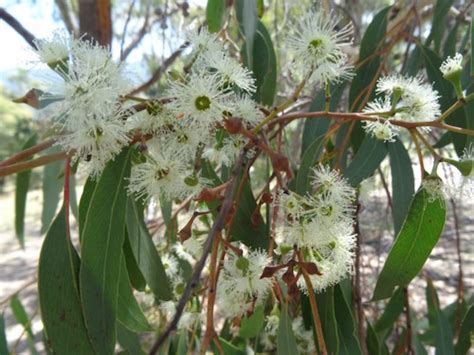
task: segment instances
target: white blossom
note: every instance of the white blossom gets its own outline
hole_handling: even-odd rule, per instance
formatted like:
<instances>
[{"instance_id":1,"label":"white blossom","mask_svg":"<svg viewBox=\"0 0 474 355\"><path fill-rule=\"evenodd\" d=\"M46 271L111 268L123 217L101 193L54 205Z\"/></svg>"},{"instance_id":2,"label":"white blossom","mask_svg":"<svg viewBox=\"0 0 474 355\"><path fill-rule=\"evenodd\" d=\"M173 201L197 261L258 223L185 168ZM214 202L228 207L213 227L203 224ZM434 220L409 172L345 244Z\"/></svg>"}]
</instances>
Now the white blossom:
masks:
<instances>
[{"instance_id":1,"label":"white blossom","mask_svg":"<svg viewBox=\"0 0 474 355\"><path fill-rule=\"evenodd\" d=\"M380 78L377 84L377 92L392 96L391 99L396 99L398 102L392 102L391 106L394 107L395 113L393 117L397 119L415 122L429 121L434 119L439 116L441 112L440 108L438 92L434 90L430 84L423 83L421 77L406 77L399 75L393 75ZM430 130L426 127L423 127L424 130Z\"/></svg>"},{"instance_id":2,"label":"white blossom","mask_svg":"<svg viewBox=\"0 0 474 355\"><path fill-rule=\"evenodd\" d=\"M189 118L197 124L208 127L215 123L220 122L225 108L226 97L229 96L229 93L224 92L219 85L219 81L216 76L212 76L200 74L191 74L186 82L176 81L170 83L170 87L167 93L174 100L166 105L175 114L178 119Z\"/></svg>"},{"instance_id":3,"label":"white blossom","mask_svg":"<svg viewBox=\"0 0 474 355\"><path fill-rule=\"evenodd\" d=\"M398 136L398 131L397 127L392 124L389 120L382 121L381 119L376 121L364 121L364 128L367 133L370 134L377 139L386 142L395 142L395 137Z\"/></svg>"},{"instance_id":4,"label":"white blossom","mask_svg":"<svg viewBox=\"0 0 474 355\"><path fill-rule=\"evenodd\" d=\"M445 61L441 64L440 69L440 70L445 78L446 77L463 70L462 65L463 56L459 53L456 53L454 57L452 57L448 56Z\"/></svg>"},{"instance_id":5,"label":"white blossom","mask_svg":"<svg viewBox=\"0 0 474 355\"><path fill-rule=\"evenodd\" d=\"M217 289L217 302L222 312L228 317L232 318L243 315L250 310L253 305L260 304L268 293L273 282L268 278L260 278L264 268L270 263L270 259L264 251L254 250L250 250L241 245L239 247L245 251L241 257L229 251L226 255L219 279Z\"/></svg>"},{"instance_id":6,"label":"white blossom","mask_svg":"<svg viewBox=\"0 0 474 355\"><path fill-rule=\"evenodd\" d=\"M51 37L46 39L39 39L35 41L37 49L37 54L41 62L54 66L59 63L64 62L64 63L68 62L71 36L65 32L61 31L55 31Z\"/></svg>"},{"instance_id":7,"label":"white blossom","mask_svg":"<svg viewBox=\"0 0 474 355\"><path fill-rule=\"evenodd\" d=\"M341 19L332 13L328 16L321 11L310 11L294 25L290 34L287 38L288 49L294 54L295 60L299 67L308 72L313 72L311 81L322 83L337 81L344 78L350 77L350 68L347 64L347 57L342 48L348 46L352 43L353 28L351 24L345 25L341 27Z\"/></svg>"},{"instance_id":8,"label":"white blossom","mask_svg":"<svg viewBox=\"0 0 474 355\"><path fill-rule=\"evenodd\" d=\"M235 59L222 52L216 51L210 52L209 50L204 56L204 62L207 67L211 68L221 83L221 85L233 85L247 92L252 93L255 91L255 80L252 76L252 73L244 67Z\"/></svg>"}]
</instances>

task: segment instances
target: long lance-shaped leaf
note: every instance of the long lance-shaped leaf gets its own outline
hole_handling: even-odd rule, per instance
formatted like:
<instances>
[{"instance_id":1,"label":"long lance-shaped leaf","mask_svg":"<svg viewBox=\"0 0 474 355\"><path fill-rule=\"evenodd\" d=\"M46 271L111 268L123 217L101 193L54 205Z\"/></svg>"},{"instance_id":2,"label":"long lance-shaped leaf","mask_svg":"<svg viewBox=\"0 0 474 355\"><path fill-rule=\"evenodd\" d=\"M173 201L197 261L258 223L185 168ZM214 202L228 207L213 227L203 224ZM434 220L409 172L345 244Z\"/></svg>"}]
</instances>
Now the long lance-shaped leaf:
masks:
<instances>
[{"instance_id":1,"label":"long lance-shaped leaf","mask_svg":"<svg viewBox=\"0 0 474 355\"><path fill-rule=\"evenodd\" d=\"M280 318L279 326L277 336L277 355L295 355L299 353L297 347L295 336L292 327L292 323L288 313L286 305L282 310Z\"/></svg>"},{"instance_id":2,"label":"long lance-shaped leaf","mask_svg":"<svg viewBox=\"0 0 474 355\"><path fill-rule=\"evenodd\" d=\"M126 179L130 173L130 149L125 149L117 158L106 166L92 194L82 234L82 261L80 269L80 288L86 326L93 346L98 354L112 354L115 346L117 307L119 284L120 262L125 232L125 218L127 195L125 188Z\"/></svg>"},{"instance_id":3,"label":"long lance-shaped leaf","mask_svg":"<svg viewBox=\"0 0 474 355\"><path fill-rule=\"evenodd\" d=\"M158 253L149 233L144 221L143 213L139 206L138 202L134 201L130 197L127 202L126 223L128 240L137 264L142 274L150 288L157 298L163 300L170 300L172 296L171 290L165 270Z\"/></svg>"},{"instance_id":4,"label":"long lance-shaped leaf","mask_svg":"<svg viewBox=\"0 0 474 355\"><path fill-rule=\"evenodd\" d=\"M373 300L383 299L391 296L396 286L406 286L419 273L432 250L438 241L444 227L446 212L445 203L441 196L432 196L423 188L416 193L407 217L402 227L388 256L377 282L373 296Z\"/></svg>"},{"instance_id":5,"label":"long lance-shaped leaf","mask_svg":"<svg viewBox=\"0 0 474 355\"><path fill-rule=\"evenodd\" d=\"M35 344L34 334L31 327L31 320L28 316L24 307L20 300L17 298L17 294L11 298L10 303L13 315L17 322L21 324L25 332L26 332L27 342L31 355L37 355L38 353L36 349Z\"/></svg>"},{"instance_id":6,"label":"long lance-shaped leaf","mask_svg":"<svg viewBox=\"0 0 474 355\"><path fill-rule=\"evenodd\" d=\"M451 327L447 318L440 308L438 296L431 279L427 280L426 296L428 308L428 317L430 324L435 330L435 339L436 355L449 355L454 354L453 339L453 335Z\"/></svg>"},{"instance_id":7,"label":"long lance-shaped leaf","mask_svg":"<svg viewBox=\"0 0 474 355\"><path fill-rule=\"evenodd\" d=\"M469 350L474 344L474 340L471 335L473 331L474 327L474 304L468 310L462 322L458 340L455 347L455 355L463 355L467 354Z\"/></svg>"},{"instance_id":8,"label":"long lance-shaped leaf","mask_svg":"<svg viewBox=\"0 0 474 355\"><path fill-rule=\"evenodd\" d=\"M352 186L356 186L365 179L372 175L373 173L384 159L387 154L386 144L381 141L371 137L368 134L364 139L360 147L349 166L347 168L344 174L348 179Z\"/></svg>"},{"instance_id":9,"label":"long lance-shaped leaf","mask_svg":"<svg viewBox=\"0 0 474 355\"><path fill-rule=\"evenodd\" d=\"M393 217L395 234L397 235L407 215L410 204L414 194L414 176L410 158L408 153L401 141L397 139L395 142L388 144L388 149L392 178L392 213Z\"/></svg>"},{"instance_id":10,"label":"long lance-shaped leaf","mask_svg":"<svg viewBox=\"0 0 474 355\"><path fill-rule=\"evenodd\" d=\"M78 280L80 263L79 258L67 235L66 219L64 206L55 218L48 231L42 246L39 262L38 279L38 287L39 299L43 323L47 336L49 346L54 353L61 354L69 353L80 354L93 354L94 351L88 337L83 317L78 286Z\"/></svg>"},{"instance_id":11,"label":"long lance-shaped leaf","mask_svg":"<svg viewBox=\"0 0 474 355\"><path fill-rule=\"evenodd\" d=\"M117 318L126 328L134 332L142 332L151 331L152 329L147 320L136 299L133 294L133 291L131 287L127 270L124 257L122 257L120 263L120 275L119 288L118 305Z\"/></svg>"}]
</instances>

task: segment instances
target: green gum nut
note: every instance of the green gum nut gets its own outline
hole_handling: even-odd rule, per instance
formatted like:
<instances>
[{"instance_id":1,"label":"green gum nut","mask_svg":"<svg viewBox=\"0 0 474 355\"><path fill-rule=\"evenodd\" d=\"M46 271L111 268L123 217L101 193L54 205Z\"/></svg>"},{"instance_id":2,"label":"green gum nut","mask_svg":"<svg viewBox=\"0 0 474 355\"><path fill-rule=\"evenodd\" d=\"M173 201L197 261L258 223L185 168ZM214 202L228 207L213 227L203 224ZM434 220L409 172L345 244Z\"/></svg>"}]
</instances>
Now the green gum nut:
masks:
<instances>
[{"instance_id":1,"label":"green gum nut","mask_svg":"<svg viewBox=\"0 0 474 355\"><path fill-rule=\"evenodd\" d=\"M464 93L463 93L461 81L462 77L462 70L454 70L443 75L444 78L450 82L453 86L455 90L458 99L460 99L464 97Z\"/></svg>"}]
</instances>

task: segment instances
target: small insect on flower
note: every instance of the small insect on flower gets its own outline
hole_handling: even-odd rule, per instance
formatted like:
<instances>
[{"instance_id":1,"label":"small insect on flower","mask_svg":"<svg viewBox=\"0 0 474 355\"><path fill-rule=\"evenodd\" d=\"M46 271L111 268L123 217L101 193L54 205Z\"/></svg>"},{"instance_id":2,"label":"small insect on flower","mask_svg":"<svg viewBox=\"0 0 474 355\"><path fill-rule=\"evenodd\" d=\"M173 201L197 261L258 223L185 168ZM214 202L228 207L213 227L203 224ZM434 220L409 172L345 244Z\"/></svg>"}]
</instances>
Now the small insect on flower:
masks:
<instances>
[{"instance_id":1,"label":"small insect on flower","mask_svg":"<svg viewBox=\"0 0 474 355\"><path fill-rule=\"evenodd\" d=\"M337 81L351 76L350 71L351 67L347 66L347 57L343 50L344 47L349 46L352 42L353 28L352 24L348 24L341 27L341 19L332 13L328 16L321 11L315 11L311 10L305 15L294 25L291 33L287 38L288 46L294 55L295 61L300 68L306 68L307 71L313 72L310 81L322 83Z\"/></svg>"}]
</instances>

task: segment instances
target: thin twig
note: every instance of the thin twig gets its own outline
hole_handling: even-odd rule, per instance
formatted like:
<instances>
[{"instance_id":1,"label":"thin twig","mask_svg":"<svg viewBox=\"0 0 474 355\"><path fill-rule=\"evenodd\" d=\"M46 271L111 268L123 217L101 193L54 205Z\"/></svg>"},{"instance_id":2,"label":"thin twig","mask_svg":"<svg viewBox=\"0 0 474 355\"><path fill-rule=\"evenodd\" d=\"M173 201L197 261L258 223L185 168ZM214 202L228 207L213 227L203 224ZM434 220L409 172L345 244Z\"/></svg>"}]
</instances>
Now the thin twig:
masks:
<instances>
[{"instance_id":1,"label":"thin twig","mask_svg":"<svg viewBox=\"0 0 474 355\"><path fill-rule=\"evenodd\" d=\"M57 161L65 159L69 153L62 152L40 157L39 158L24 162L22 162L3 167L0 168L0 177L9 175L27 170L44 165Z\"/></svg>"},{"instance_id":2,"label":"thin twig","mask_svg":"<svg viewBox=\"0 0 474 355\"><path fill-rule=\"evenodd\" d=\"M10 14L3 8L0 8L0 19L2 19L9 25L19 34L20 34L31 47L36 50L38 49L36 43L35 44L36 38L31 32L30 32L15 18Z\"/></svg>"},{"instance_id":3,"label":"thin twig","mask_svg":"<svg viewBox=\"0 0 474 355\"><path fill-rule=\"evenodd\" d=\"M1 162L0 163L0 167L8 166L23 160L29 157L50 147L56 142L56 138L51 138L34 146L17 153L13 155L9 158Z\"/></svg>"},{"instance_id":4,"label":"thin twig","mask_svg":"<svg viewBox=\"0 0 474 355\"><path fill-rule=\"evenodd\" d=\"M405 301L405 305L406 327L406 354L410 355L415 353L414 352L412 346L412 329L410 311L409 295L408 290L408 286L403 288L404 297Z\"/></svg>"},{"instance_id":5,"label":"thin twig","mask_svg":"<svg viewBox=\"0 0 474 355\"><path fill-rule=\"evenodd\" d=\"M304 267L300 267L308 290L308 297L309 297L312 314L313 322L314 320L315 329L319 347L322 354L324 355L328 354L323 334L322 327L317 305L315 297L314 290L311 280L307 271ZM304 263L304 259L300 250L298 253L299 260Z\"/></svg>"},{"instance_id":6,"label":"thin twig","mask_svg":"<svg viewBox=\"0 0 474 355\"><path fill-rule=\"evenodd\" d=\"M120 56L121 62L124 58L123 59L124 50L124 45L125 39L127 32L128 27L131 17L133 9L135 5L136 0L132 0L127 13L127 17L125 22L121 40L120 45Z\"/></svg>"},{"instance_id":7,"label":"thin twig","mask_svg":"<svg viewBox=\"0 0 474 355\"><path fill-rule=\"evenodd\" d=\"M461 239L459 229L459 223L455 200L452 197L450 200L452 207L456 240L456 249L458 261L458 273L457 296L458 296L456 308L455 334L456 338L459 334L463 315L462 312L462 307L464 300L464 292L463 271L462 266L461 243Z\"/></svg>"},{"instance_id":8,"label":"thin twig","mask_svg":"<svg viewBox=\"0 0 474 355\"><path fill-rule=\"evenodd\" d=\"M182 45L165 60L162 65L155 70L149 80L144 83L130 92L129 95L133 95L146 90L159 80L166 71L182 53L190 44L187 42Z\"/></svg>"}]
</instances>

